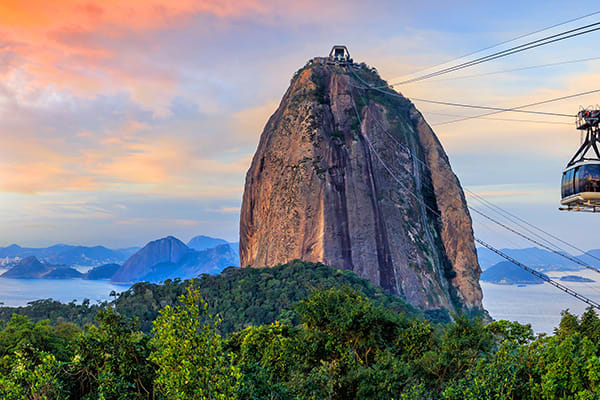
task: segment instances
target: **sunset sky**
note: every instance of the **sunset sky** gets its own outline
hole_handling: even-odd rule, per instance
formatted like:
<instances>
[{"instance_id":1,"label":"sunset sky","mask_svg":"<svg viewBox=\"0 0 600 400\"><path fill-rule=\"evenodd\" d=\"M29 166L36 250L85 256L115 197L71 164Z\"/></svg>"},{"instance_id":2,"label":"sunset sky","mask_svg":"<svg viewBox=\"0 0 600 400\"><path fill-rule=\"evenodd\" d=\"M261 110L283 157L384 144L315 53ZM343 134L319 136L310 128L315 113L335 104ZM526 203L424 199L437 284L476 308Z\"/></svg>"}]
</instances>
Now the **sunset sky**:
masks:
<instances>
[{"instance_id":1,"label":"sunset sky","mask_svg":"<svg viewBox=\"0 0 600 400\"><path fill-rule=\"evenodd\" d=\"M235 1L137 0L133 1L1 0L0 9L0 247L15 243L24 246L43 246L59 243L128 247L171 234L185 241L200 233L237 241L240 207L244 177L265 122L279 102L294 72L311 57L326 55L333 44L347 44L354 59L376 66L383 78L393 82L413 72L499 42L597 10L566 6L564 1L445 2L439 1ZM440 122L481 112L415 102L444 144L453 168L466 188L585 248L600 248L596 227L600 216L558 212L561 170L580 143L573 119L504 113L494 117L562 122L558 125L480 119L435 127ZM396 88L407 97L507 107L600 88L600 60L460 79L447 79L550 63L599 57L600 31L422 82ZM523 247L527 244L474 220L477 235L501 247ZM575 114L579 106L600 103L599 94L532 108L541 111ZM600 14L518 42L600 21Z\"/></svg>"}]
</instances>

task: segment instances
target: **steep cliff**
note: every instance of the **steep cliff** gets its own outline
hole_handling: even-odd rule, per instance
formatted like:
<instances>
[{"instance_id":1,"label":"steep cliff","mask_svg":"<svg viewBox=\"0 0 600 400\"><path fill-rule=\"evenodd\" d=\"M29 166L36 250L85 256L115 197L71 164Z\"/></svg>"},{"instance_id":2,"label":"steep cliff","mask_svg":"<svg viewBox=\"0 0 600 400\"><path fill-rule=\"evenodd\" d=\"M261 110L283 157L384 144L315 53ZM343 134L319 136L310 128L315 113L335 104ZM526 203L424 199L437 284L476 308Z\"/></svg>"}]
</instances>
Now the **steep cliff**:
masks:
<instances>
[{"instance_id":1,"label":"steep cliff","mask_svg":"<svg viewBox=\"0 0 600 400\"><path fill-rule=\"evenodd\" d=\"M273 266L294 259L318 262L353 271L386 289L403 296L412 304L426 309L475 310L482 308L482 295L478 280L480 273L476 255L470 218L462 189L437 138L422 116L409 100L400 96L392 97L376 91L362 88L361 80L377 86L385 85L376 72L365 65L349 68L336 65L307 64L294 77L278 108L266 125L247 175L241 213L240 234L241 265L256 267Z\"/></svg>"}]
</instances>

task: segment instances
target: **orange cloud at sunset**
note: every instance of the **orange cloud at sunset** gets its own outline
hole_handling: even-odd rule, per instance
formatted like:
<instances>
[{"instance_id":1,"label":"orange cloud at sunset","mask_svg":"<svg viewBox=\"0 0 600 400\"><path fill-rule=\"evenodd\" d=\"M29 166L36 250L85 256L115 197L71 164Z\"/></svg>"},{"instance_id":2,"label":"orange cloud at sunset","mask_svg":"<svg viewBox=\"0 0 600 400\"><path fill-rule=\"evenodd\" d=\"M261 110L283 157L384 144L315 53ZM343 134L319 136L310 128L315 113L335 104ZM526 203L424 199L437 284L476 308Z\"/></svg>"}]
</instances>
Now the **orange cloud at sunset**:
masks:
<instances>
[{"instance_id":1,"label":"orange cloud at sunset","mask_svg":"<svg viewBox=\"0 0 600 400\"><path fill-rule=\"evenodd\" d=\"M17 70L27 78L26 84L20 90L33 90L37 88L50 86L57 89L70 91L81 96L93 96L99 93L121 91L128 91L134 101L159 114L165 114L177 79L173 71L166 71L152 64L120 47L127 40L151 40L148 36L154 30L183 25L195 14L208 14L219 18L234 17L249 13L262 13L266 8L254 1L194 1L184 0L168 1L164 0L83 2L74 0L45 1L41 0L8 0L0 2L0 77L7 81L14 80Z\"/></svg>"},{"instance_id":2,"label":"orange cloud at sunset","mask_svg":"<svg viewBox=\"0 0 600 400\"><path fill-rule=\"evenodd\" d=\"M9 83L18 80L19 91L28 93L43 88L62 91L89 98L102 94L126 93L136 103L158 116L168 116L171 99L178 95L182 82L181 63L172 63L169 54L173 47L192 49L197 42L207 41L221 29L229 29L231 21L259 19L264 23L286 25L290 18L326 19L330 16L343 17L351 13L350 6L340 9L333 4L319 5L321 12L315 17L313 6L318 3L312 0L291 5L281 0L260 1L254 0L203 0L199 1L185 0L80 1L76 0L45 1L41 0L7 0L0 2L0 78ZM162 43L156 38L166 32L183 31L192 25L191 31L172 43ZM210 24L196 19L203 17L212 18Z\"/></svg>"},{"instance_id":3,"label":"orange cloud at sunset","mask_svg":"<svg viewBox=\"0 0 600 400\"><path fill-rule=\"evenodd\" d=\"M199 1L189 0L138 0L120 1L116 0L92 1L86 2L78 0L58 0L53 2L42 0L5 0L0 5L0 25L23 32L57 32L63 30L71 29L87 32L100 29L146 30L165 26L175 18L188 17L196 13L206 13L221 17L239 16L251 12L264 12L266 7L258 2L251 0L203 0Z\"/></svg>"},{"instance_id":4,"label":"orange cloud at sunset","mask_svg":"<svg viewBox=\"0 0 600 400\"><path fill-rule=\"evenodd\" d=\"M4 167L0 179L0 192L12 192L29 194L41 191L64 190L88 190L93 189L97 186L90 177L81 176L75 172L57 165L49 165L45 162L32 162L23 164Z\"/></svg>"}]
</instances>

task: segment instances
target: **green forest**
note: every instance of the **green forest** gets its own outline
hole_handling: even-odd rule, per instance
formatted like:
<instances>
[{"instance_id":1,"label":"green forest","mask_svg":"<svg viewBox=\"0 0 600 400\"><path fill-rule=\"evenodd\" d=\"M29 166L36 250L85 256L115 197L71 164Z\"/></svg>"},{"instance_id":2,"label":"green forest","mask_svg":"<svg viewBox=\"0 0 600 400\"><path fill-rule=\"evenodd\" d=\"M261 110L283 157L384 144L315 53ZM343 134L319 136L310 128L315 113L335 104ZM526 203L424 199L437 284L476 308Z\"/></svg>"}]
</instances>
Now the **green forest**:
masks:
<instances>
[{"instance_id":1,"label":"green forest","mask_svg":"<svg viewBox=\"0 0 600 400\"><path fill-rule=\"evenodd\" d=\"M579 317L565 311L554 334L534 336L530 326L507 321L488 322L484 315L422 313L348 271L340 271L323 265L295 262L269 269L228 269L218 276L204 276L191 282L168 281L163 285L137 284L108 303L63 304L46 299L21 308L0 309L0 399L396 399L600 399L600 319L591 308Z\"/></svg>"}]
</instances>

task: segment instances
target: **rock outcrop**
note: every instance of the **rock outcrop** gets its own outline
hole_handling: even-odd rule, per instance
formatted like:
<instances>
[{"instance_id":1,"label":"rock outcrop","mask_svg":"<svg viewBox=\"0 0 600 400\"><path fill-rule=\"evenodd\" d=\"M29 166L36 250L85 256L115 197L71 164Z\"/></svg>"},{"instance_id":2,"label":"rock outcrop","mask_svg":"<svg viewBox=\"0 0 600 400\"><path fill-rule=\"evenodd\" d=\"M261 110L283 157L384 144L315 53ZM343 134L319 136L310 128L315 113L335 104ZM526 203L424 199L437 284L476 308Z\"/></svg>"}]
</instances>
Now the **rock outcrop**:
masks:
<instances>
[{"instance_id":1,"label":"rock outcrop","mask_svg":"<svg viewBox=\"0 0 600 400\"><path fill-rule=\"evenodd\" d=\"M482 308L482 295L478 280L480 275L470 218L462 189L436 136L414 105L399 94L394 97L364 87L362 80L376 86L386 86L375 71L363 64L350 70L342 66L321 64L308 64L295 75L278 108L266 125L246 178L241 214L240 233L240 257L242 266L262 267L275 265L295 259L318 262L353 271L386 289L403 296L412 304L428 310L437 309L477 311Z\"/></svg>"}]
</instances>

